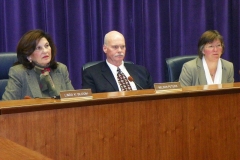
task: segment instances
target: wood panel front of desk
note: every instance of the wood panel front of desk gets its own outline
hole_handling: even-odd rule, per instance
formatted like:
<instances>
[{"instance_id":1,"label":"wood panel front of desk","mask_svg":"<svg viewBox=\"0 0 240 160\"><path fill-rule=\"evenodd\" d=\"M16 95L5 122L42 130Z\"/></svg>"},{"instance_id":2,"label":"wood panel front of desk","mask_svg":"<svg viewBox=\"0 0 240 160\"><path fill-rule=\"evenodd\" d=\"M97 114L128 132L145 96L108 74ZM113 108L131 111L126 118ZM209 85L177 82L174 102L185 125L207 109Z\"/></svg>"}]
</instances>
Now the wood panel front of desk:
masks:
<instances>
[{"instance_id":1,"label":"wood panel front of desk","mask_svg":"<svg viewBox=\"0 0 240 160\"><path fill-rule=\"evenodd\" d=\"M5 114L3 109L0 118L0 135L9 139L19 144L27 147L55 160L78 160L82 159L93 160L198 160L240 160L240 96L239 89L227 89L218 91L199 91L193 92L189 91L163 94L154 94L154 90L124 92L116 93L94 94L93 100L76 102L62 102L59 100L25 100L39 105L25 105L25 108L37 107L36 112L32 109L21 112L21 107L17 109L15 114L12 109L9 114ZM6 113L9 108L5 107Z\"/></svg>"},{"instance_id":2,"label":"wood panel front of desk","mask_svg":"<svg viewBox=\"0 0 240 160\"><path fill-rule=\"evenodd\" d=\"M51 160L51 159L44 156L39 153L38 153L20 145L13 142L5 138L1 137L0 138L0 160Z\"/></svg>"}]
</instances>

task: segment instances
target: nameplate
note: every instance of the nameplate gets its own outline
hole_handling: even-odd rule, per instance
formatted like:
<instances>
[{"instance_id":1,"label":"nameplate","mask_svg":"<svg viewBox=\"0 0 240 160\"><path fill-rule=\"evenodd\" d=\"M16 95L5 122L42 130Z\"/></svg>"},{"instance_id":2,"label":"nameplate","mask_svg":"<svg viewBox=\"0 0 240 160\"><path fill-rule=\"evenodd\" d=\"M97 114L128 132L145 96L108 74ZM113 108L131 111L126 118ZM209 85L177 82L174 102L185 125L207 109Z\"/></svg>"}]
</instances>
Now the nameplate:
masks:
<instances>
[{"instance_id":1,"label":"nameplate","mask_svg":"<svg viewBox=\"0 0 240 160\"><path fill-rule=\"evenodd\" d=\"M60 94L60 99L63 100L81 100L92 99L92 94L91 89L82 89L78 90L73 90L61 91Z\"/></svg>"},{"instance_id":2,"label":"nameplate","mask_svg":"<svg viewBox=\"0 0 240 160\"><path fill-rule=\"evenodd\" d=\"M170 92L175 91L182 91L182 86L181 88L180 82L170 82L166 83L154 83L155 92L158 93Z\"/></svg>"}]
</instances>

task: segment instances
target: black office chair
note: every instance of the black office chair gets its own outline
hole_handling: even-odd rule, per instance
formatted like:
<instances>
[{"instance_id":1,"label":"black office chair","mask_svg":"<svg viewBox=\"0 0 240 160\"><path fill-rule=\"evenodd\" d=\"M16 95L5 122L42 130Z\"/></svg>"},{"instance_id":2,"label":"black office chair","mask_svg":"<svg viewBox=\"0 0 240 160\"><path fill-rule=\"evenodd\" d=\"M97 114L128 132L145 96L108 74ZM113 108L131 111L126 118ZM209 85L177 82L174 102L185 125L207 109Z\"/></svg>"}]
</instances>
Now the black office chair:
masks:
<instances>
[{"instance_id":1,"label":"black office chair","mask_svg":"<svg viewBox=\"0 0 240 160\"><path fill-rule=\"evenodd\" d=\"M83 65L82 70L83 71L87 68L97 64L101 62L104 62L102 61L91 61L93 62L88 62ZM133 62L129 61L124 61L125 63L134 64Z\"/></svg>"},{"instance_id":2,"label":"black office chair","mask_svg":"<svg viewBox=\"0 0 240 160\"><path fill-rule=\"evenodd\" d=\"M196 55L185 55L183 56L177 56L169 58L166 58L166 64L167 68L166 79L167 82L177 82L179 81L179 77L182 69L182 67L184 63L194 59L198 56Z\"/></svg>"},{"instance_id":3,"label":"black office chair","mask_svg":"<svg viewBox=\"0 0 240 160\"><path fill-rule=\"evenodd\" d=\"M83 71L88 68L101 62L104 62L102 61L93 61L85 63L82 67L82 71Z\"/></svg>"},{"instance_id":4,"label":"black office chair","mask_svg":"<svg viewBox=\"0 0 240 160\"><path fill-rule=\"evenodd\" d=\"M1 68L0 75L0 100L2 100L2 96L5 90L5 88L7 84L8 78L9 80L8 74L10 67L13 66L13 62L14 64L17 60L17 54L12 52L6 53L6 52L4 53L0 53L0 70Z\"/></svg>"}]
</instances>

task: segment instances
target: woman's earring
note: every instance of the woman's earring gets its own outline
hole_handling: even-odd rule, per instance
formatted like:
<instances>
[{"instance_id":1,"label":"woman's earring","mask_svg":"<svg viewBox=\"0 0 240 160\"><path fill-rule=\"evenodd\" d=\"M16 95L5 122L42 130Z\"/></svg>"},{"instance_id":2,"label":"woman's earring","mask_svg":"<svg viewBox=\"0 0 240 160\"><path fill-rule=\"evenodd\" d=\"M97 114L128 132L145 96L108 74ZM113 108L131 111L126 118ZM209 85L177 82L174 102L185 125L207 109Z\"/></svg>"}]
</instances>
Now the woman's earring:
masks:
<instances>
[{"instance_id":1,"label":"woman's earring","mask_svg":"<svg viewBox=\"0 0 240 160\"><path fill-rule=\"evenodd\" d=\"M27 57L28 60L31 64L32 62L32 61L30 57Z\"/></svg>"}]
</instances>

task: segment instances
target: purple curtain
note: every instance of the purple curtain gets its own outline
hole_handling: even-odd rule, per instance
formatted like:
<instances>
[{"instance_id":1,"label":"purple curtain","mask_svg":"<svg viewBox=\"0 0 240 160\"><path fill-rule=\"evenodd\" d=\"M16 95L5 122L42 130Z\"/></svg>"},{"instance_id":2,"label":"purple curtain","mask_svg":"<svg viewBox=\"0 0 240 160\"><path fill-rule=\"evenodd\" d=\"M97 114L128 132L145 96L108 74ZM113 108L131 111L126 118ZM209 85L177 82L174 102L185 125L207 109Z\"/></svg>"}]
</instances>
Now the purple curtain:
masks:
<instances>
[{"instance_id":1,"label":"purple curtain","mask_svg":"<svg viewBox=\"0 0 240 160\"><path fill-rule=\"evenodd\" d=\"M103 39L105 34L111 30L116 30L122 32L126 39L127 54L125 59L144 66L148 68L153 78L154 82L165 82L165 59L172 56L197 54L197 43L200 36L205 30L214 29L218 30L224 37L226 49L223 58L228 60L234 63L236 82L240 79L238 72L240 59L239 51L240 37L240 0L199 0L195 1L189 0L170 1L150 0L52 0L0 0L0 52L11 52L15 51L18 41L23 34L29 30L38 28L46 31L50 33L54 39L57 46L57 60L67 65L73 85L77 89L81 89L81 68L84 63L97 60L105 60L105 55L102 50Z\"/></svg>"}]
</instances>

